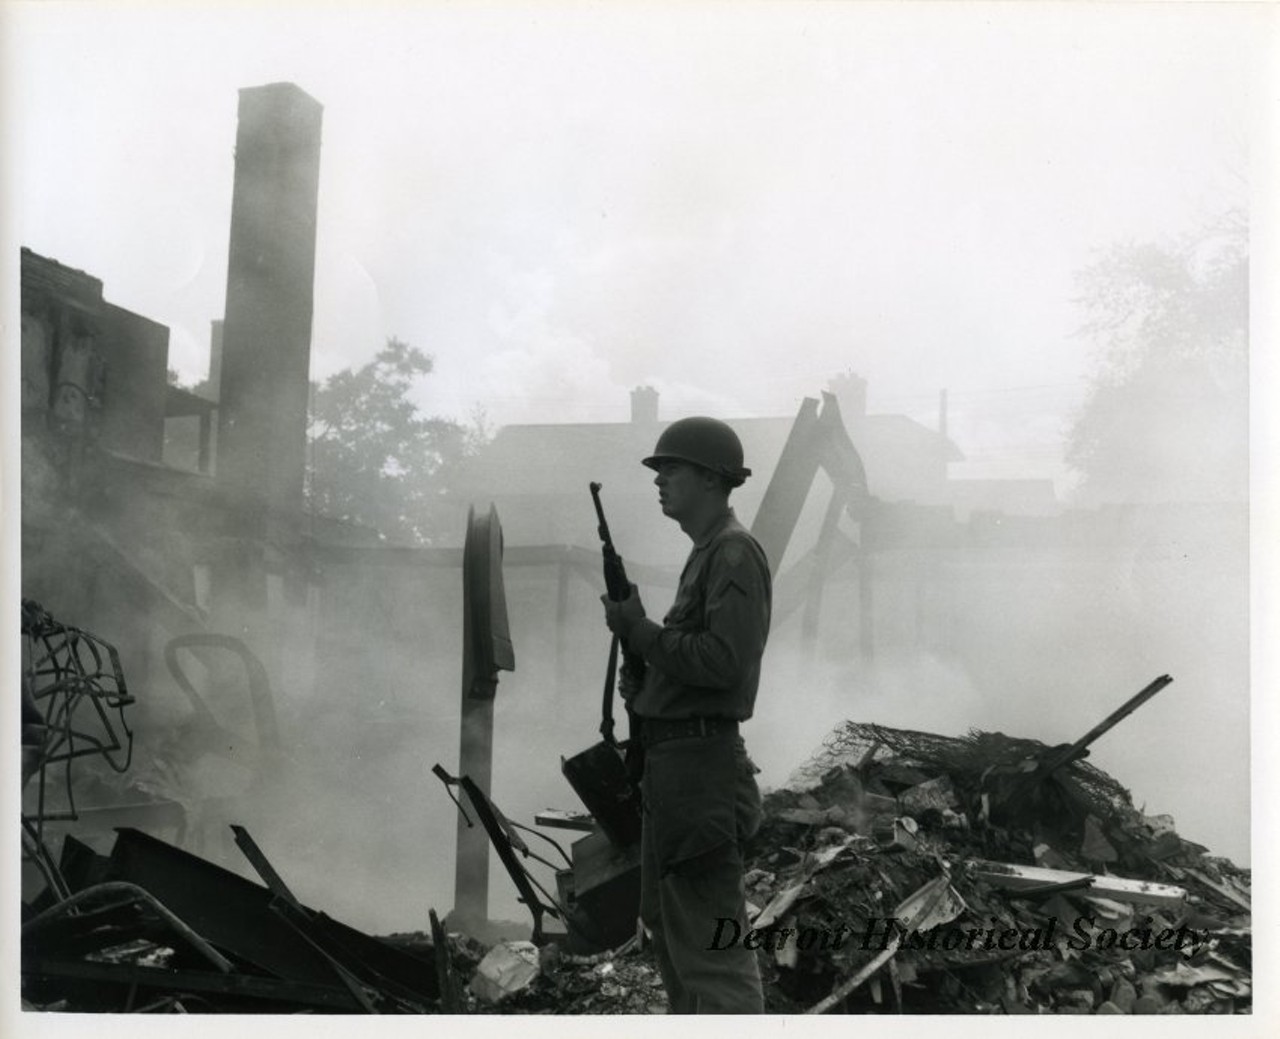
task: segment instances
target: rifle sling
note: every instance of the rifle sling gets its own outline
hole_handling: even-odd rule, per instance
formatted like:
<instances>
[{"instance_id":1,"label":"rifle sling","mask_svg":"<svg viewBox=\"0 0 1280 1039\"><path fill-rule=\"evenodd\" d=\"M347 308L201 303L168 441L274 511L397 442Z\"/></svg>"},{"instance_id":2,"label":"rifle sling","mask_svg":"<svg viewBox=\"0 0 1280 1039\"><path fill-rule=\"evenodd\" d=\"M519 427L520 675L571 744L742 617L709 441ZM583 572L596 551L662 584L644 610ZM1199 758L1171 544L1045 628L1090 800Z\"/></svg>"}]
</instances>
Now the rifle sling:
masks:
<instances>
[{"instance_id":1,"label":"rifle sling","mask_svg":"<svg viewBox=\"0 0 1280 1039\"><path fill-rule=\"evenodd\" d=\"M603 694L602 717L600 731L604 741L612 746L616 746L616 741L614 736L613 701L619 649L619 637L615 634L611 640L606 677Z\"/></svg>"}]
</instances>

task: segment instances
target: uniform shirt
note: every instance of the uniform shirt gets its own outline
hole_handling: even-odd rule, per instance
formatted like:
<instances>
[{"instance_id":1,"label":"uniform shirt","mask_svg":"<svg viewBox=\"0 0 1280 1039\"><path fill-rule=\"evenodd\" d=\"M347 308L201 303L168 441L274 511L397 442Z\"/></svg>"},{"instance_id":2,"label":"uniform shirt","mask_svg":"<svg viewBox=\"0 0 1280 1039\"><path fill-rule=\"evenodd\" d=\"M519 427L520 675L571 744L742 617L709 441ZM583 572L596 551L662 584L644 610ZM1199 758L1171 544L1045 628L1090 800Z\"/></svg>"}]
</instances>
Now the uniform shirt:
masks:
<instances>
[{"instance_id":1,"label":"uniform shirt","mask_svg":"<svg viewBox=\"0 0 1280 1039\"><path fill-rule=\"evenodd\" d=\"M673 720L695 717L714 717L744 720L752 715L758 687L761 660L769 629L771 609L771 578L765 555L758 543L730 511L695 544L681 574L676 597L661 626L647 618L634 623L628 647L643 656L648 665L643 686L629 705L640 717Z\"/></svg>"}]
</instances>

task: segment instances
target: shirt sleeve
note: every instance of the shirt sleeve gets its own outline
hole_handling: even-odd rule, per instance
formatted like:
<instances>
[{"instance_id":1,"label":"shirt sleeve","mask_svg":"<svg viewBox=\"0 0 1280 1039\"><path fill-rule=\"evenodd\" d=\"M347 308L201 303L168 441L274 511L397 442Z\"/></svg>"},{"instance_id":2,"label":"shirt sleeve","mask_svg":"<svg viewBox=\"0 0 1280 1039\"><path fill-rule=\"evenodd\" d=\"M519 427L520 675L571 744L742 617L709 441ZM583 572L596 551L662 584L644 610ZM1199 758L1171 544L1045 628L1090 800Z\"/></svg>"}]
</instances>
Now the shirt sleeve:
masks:
<instances>
[{"instance_id":1,"label":"shirt sleeve","mask_svg":"<svg viewBox=\"0 0 1280 1039\"><path fill-rule=\"evenodd\" d=\"M646 618L633 626L629 646L670 678L687 685L723 689L734 689L761 660L768 632L770 611L770 576L762 558L742 541L730 540L716 546L709 561L704 611L690 626L662 626Z\"/></svg>"}]
</instances>

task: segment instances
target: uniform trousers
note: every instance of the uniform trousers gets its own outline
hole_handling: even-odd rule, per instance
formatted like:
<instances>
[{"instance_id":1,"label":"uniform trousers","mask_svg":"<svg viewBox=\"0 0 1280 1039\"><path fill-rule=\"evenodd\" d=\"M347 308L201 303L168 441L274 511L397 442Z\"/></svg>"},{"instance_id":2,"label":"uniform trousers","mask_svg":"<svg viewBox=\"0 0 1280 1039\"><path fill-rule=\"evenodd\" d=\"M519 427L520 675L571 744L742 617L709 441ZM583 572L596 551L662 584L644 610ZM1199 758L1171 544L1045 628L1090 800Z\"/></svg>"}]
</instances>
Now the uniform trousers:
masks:
<instances>
[{"instance_id":1,"label":"uniform trousers","mask_svg":"<svg viewBox=\"0 0 1280 1039\"><path fill-rule=\"evenodd\" d=\"M741 737L734 732L663 740L647 749L641 787L643 810L640 915L653 940L653 945L672 1013L763 1013L763 997L755 952L737 944L728 948L710 948L721 920L733 920L747 933L742 846L758 829L762 817L760 792Z\"/></svg>"}]
</instances>

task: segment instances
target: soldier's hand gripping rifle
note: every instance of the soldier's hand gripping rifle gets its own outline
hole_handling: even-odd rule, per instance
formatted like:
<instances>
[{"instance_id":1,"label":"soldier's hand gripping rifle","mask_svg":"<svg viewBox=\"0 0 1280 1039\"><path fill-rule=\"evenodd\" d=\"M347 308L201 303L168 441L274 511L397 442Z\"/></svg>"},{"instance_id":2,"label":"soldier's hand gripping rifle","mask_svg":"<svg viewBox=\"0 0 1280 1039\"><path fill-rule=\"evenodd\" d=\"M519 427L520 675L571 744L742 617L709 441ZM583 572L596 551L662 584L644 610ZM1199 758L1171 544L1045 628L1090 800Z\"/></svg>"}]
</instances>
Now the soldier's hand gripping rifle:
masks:
<instances>
[{"instance_id":1,"label":"soldier's hand gripping rifle","mask_svg":"<svg viewBox=\"0 0 1280 1039\"><path fill-rule=\"evenodd\" d=\"M589 485L598 521L598 532L602 545L603 571L607 594L610 600L620 602L630 597L631 587L622 559L614 547L599 495L602 485L592 481ZM600 732L607 743L617 744L613 734L612 698L616 661L620 639L615 635L612 642L604 696L604 708ZM627 770L633 781L638 779L643 766L637 719L628 705L629 737L625 745ZM622 672L630 688L637 689L643 681L646 665L642 657L622 646Z\"/></svg>"}]
</instances>

